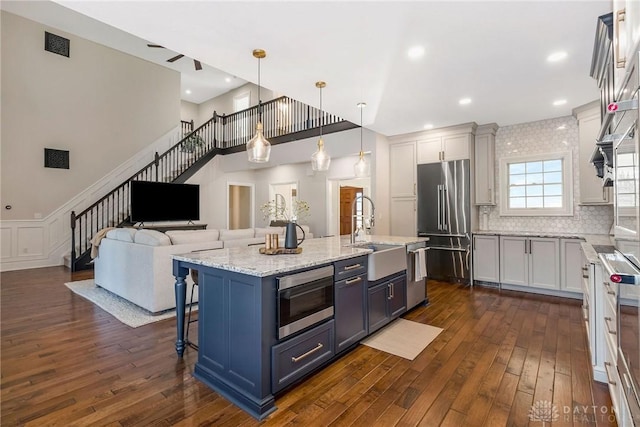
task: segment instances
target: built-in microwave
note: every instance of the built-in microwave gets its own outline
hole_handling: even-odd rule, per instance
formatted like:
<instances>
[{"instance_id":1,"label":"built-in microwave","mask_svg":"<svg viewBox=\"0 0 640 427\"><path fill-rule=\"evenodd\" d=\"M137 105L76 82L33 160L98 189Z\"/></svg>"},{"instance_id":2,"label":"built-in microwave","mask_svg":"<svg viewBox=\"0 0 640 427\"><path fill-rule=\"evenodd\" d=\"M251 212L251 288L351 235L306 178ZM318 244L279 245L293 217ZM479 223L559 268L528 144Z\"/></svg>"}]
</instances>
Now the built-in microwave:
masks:
<instances>
[{"instance_id":1,"label":"built-in microwave","mask_svg":"<svg viewBox=\"0 0 640 427\"><path fill-rule=\"evenodd\" d=\"M278 329L278 339L282 339L313 326L334 316L334 267L331 265L278 278L277 299Z\"/></svg>"}]
</instances>

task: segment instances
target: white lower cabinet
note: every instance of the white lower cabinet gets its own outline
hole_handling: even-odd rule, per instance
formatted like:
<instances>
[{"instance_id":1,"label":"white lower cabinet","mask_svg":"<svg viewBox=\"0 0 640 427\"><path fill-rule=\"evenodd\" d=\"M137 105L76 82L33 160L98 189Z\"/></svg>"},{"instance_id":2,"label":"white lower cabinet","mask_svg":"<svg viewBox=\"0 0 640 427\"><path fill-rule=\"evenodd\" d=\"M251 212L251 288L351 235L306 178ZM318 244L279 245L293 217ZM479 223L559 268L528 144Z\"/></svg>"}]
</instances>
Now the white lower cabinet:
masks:
<instances>
[{"instance_id":1,"label":"white lower cabinet","mask_svg":"<svg viewBox=\"0 0 640 427\"><path fill-rule=\"evenodd\" d=\"M500 273L501 283L506 284L552 289L560 289L560 262L559 239L555 238L508 236L500 236Z\"/></svg>"},{"instance_id":2,"label":"white lower cabinet","mask_svg":"<svg viewBox=\"0 0 640 427\"><path fill-rule=\"evenodd\" d=\"M561 273L560 284L560 289L572 292L582 293L583 289L583 271L582 269L584 265L582 257L581 240L575 239L560 239L560 269Z\"/></svg>"},{"instance_id":3,"label":"white lower cabinet","mask_svg":"<svg viewBox=\"0 0 640 427\"><path fill-rule=\"evenodd\" d=\"M499 236L495 235L475 235L473 238L473 280L497 283L500 283L499 254Z\"/></svg>"}]
</instances>

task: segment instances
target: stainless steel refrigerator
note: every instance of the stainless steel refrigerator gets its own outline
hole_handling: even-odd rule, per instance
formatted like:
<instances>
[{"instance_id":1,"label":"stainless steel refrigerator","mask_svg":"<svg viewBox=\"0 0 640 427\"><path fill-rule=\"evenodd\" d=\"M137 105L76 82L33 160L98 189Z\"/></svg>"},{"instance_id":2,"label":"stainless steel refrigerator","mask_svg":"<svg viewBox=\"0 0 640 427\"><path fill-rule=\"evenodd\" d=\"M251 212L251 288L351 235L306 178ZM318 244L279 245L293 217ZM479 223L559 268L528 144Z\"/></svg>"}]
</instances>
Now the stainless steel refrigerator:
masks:
<instances>
[{"instance_id":1,"label":"stainless steel refrigerator","mask_svg":"<svg viewBox=\"0 0 640 427\"><path fill-rule=\"evenodd\" d=\"M431 279L469 283L470 249L470 160L458 160L446 162L417 165L417 222L418 237L429 237L427 256L427 277Z\"/></svg>"}]
</instances>

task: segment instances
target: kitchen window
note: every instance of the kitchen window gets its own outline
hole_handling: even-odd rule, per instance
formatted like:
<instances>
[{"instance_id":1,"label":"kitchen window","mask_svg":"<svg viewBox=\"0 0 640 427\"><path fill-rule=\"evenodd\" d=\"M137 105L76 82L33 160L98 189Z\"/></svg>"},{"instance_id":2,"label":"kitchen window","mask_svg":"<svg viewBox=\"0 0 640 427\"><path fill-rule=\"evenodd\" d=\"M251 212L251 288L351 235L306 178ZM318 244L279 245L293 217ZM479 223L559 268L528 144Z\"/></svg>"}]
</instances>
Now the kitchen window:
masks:
<instances>
[{"instance_id":1,"label":"kitchen window","mask_svg":"<svg viewBox=\"0 0 640 427\"><path fill-rule=\"evenodd\" d=\"M502 158L500 162L501 191L500 198L500 214L504 216L550 216L573 215L573 210L571 158L571 152L561 152L518 157Z\"/></svg>"}]
</instances>

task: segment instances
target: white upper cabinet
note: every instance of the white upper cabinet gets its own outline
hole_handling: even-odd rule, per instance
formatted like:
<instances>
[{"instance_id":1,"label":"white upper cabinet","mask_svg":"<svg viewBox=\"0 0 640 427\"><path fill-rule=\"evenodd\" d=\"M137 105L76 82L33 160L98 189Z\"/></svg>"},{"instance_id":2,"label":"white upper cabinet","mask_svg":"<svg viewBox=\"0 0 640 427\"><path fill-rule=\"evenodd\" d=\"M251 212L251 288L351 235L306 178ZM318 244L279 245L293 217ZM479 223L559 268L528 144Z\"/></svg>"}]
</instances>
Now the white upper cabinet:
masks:
<instances>
[{"instance_id":1,"label":"white upper cabinet","mask_svg":"<svg viewBox=\"0 0 640 427\"><path fill-rule=\"evenodd\" d=\"M389 155L390 161L390 197L415 197L416 185L416 168L415 141L399 143L390 145L390 151Z\"/></svg>"},{"instance_id":2,"label":"white upper cabinet","mask_svg":"<svg viewBox=\"0 0 640 427\"><path fill-rule=\"evenodd\" d=\"M465 159L469 159L471 151L472 134L467 133L449 135L445 134L437 136L429 137L423 140L419 140L417 144L417 163L422 164Z\"/></svg>"},{"instance_id":3,"label":"white upper cabinet","mask_svg":"<svg viewBox=\"0 0 640 427\"><path fill-rule=\"evenodd\" d=\"M495 205L495 136L498 128L497 124L493 123L491 124L479 126L476 131L475 140L475 154L474 158L475 164L475 205Z\"/></svg>"},{"instance_id":4,"label":"white upper cabinet","mask_svg":"<svg viewBox=\"0 0 640 427\"><path fill-rule=\"evenodd\" d=\"M599 205L612 203L611 192L611 187L603 187L602 180L596 176L596 170L594 166L590 161L593 152L596 147L595 141L601 126L599 101L595 101L575 109L574 113L578 121L579 131L579 172L580 204L585 205Z\"/></svg>"},{"instance_id":5,"label":"white upper cabinet","mask_svg":"<svg viewBox=\"0 0 640 427\"><path fill-rule=\"evenodd\" d=\"M625 73L633 57L634 49L638 49L640 41L640 2L637 0L613 0L613 10L614 32L613 36L614 60L616 71L615 77L616 93L622 86Z\"/></svg>"}]
</instances>

